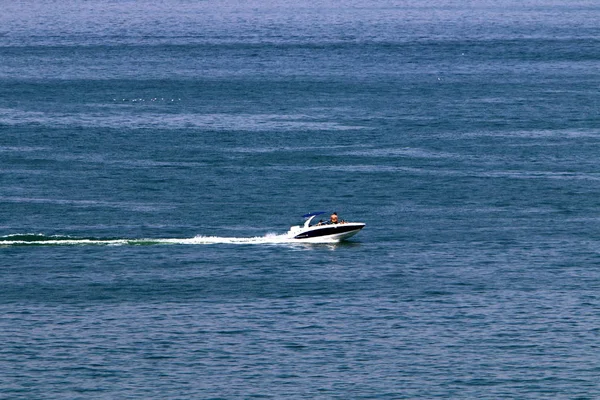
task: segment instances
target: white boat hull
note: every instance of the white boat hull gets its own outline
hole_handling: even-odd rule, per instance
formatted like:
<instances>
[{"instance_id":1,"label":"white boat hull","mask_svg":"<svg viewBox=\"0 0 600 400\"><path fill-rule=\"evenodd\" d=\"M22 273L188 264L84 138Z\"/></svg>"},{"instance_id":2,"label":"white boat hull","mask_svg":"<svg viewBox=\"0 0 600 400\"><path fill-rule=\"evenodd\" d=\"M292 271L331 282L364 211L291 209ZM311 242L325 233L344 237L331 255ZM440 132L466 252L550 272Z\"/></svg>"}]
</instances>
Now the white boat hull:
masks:
<instances>
[{"instance_id":1,"label":"white boat hull","mask_svg":"<svg viewBox=\"0 0 600 400\"><path fill-rule=\"evenodd\" d=\"M292 227L288 233L288 238L309 243L333 243L345 240L357 234L366 225L363 223L354 222L356 223L345 223L305 226L304 227L298 226Z\"/></svg>"}]
</instances>

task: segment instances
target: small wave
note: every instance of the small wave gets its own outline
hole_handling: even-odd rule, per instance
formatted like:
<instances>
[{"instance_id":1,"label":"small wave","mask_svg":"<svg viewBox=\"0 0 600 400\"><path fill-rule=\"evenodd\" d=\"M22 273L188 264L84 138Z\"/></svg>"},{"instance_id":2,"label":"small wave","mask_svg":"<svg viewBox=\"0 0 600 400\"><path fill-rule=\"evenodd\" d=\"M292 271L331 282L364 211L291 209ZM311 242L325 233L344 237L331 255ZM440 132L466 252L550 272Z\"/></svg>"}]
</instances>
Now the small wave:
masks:
<instances>
[{"instance_id":1,"label":"small wave","mask_svg":"<svg viewBox=\"0 0 600 400\"><path fill-rule=\"evenodd\" d=\"M58 205L65 205L84 208L91 207L99 207L123 209L137 211L154 211L167 208L171 208L173 206L149 204L130 202L113 202L93 200L77 199L65 199L55 198L33 197L5 196L0 196L0 201L15 203L51 204Z\"/></svg>"},{"instance_id":2,"label":"small wave","mask_svg":"<svg viewBox=\"0 0 600 400\"><path fill-rule=\"evenodd\" d=\"M30 152L43 151L48 150L48 147L36 146L0 146L0 152Z\"/></svg>"},{"instance_id":3,"label":"small wave","mask_svg":"<svg viewBox=\"0 0 600 400\"><path fill-rule=\"evenodd\" d=\"M0 124L11 126L18 126L36 124L47 127L70 127L124 129L147 129L159 126L163 129L177 130L191 128L200 128L220 131L225 130L234 130L254 132L265 131L294 131L298 130L313 131L343 131L367 129L361 125L349 125L334 121L327 121L311 118L301 114L240 114L214 113L210 114L190 113L184 113L172 114L156 112L149 112L134 116L130 111L116 110L109 114L83 113L72 114L66 113L57 113L53 114L27 111L16 109L0 108ZM118 101L123 104L124 98ZM132 104L128 100L124 104Z\"/></svg>"}]
</instances>

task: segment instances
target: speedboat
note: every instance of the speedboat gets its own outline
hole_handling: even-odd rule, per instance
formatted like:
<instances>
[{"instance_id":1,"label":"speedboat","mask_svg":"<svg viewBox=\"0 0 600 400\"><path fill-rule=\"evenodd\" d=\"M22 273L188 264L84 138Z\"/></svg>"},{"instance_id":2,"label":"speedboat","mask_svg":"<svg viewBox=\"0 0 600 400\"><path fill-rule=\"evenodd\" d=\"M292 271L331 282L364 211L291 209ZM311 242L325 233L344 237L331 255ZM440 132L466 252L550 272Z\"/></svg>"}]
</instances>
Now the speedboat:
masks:
<instances>
[{"instance_id":1,"label":"speedboat","mask_svg":"<svg viewBox=\"0 0 600 400\"><path fill-rule=\"evenodd\" d=\"M303 218L306 218L304 225L292 226L287 234L290 239L297 239L308 242L337 242L345 240L357 234L365 225L365 223L357 222L348 222L342 221L338 223L321 222L311 225L311 223L316 216L324 214L326 212L316 212L303 215Z\"/></svg>"}]
</instances>

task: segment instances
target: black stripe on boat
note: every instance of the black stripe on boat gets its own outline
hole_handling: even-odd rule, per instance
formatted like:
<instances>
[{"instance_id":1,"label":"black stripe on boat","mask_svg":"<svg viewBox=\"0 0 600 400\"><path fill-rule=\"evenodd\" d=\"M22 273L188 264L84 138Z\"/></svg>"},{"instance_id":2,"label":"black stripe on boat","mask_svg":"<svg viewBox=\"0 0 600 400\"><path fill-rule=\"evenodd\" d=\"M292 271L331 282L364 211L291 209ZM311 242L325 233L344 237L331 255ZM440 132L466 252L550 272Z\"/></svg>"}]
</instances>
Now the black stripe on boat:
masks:
<instances>
[{"instance_id":1,"label":"black stripe on boat","mask_svg":"<svg viewBox=\"0 0 600 400\"><path fill-rule=\"evenodd\" d=\"M363 228L362 226L350 225L346 226L342 225L337 225L337 226L321 228L316 230L304 232L294 237L296 239L304 239L332 235L344 233L352 231L357 231Z\"/></svg>"}]
</instances>

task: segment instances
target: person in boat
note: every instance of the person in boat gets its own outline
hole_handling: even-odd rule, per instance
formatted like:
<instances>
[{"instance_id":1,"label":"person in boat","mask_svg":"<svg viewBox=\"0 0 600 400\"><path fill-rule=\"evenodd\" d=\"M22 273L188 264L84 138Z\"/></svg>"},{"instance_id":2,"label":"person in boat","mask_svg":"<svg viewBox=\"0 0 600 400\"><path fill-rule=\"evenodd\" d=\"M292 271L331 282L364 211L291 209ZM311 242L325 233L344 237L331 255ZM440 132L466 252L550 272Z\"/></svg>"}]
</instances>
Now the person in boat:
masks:
<instances>
[{"instance_id":1,"label":"person in boat","mask_svg":"<svg viewBox=\"0 0 600 400\"><path fill-rule=\"evenodd\" d=\"M330 216L330 223L333 224L337 224L338 222L338 217L336 212L332 212L334 213Z\"/></svg>"}]
</instances>

